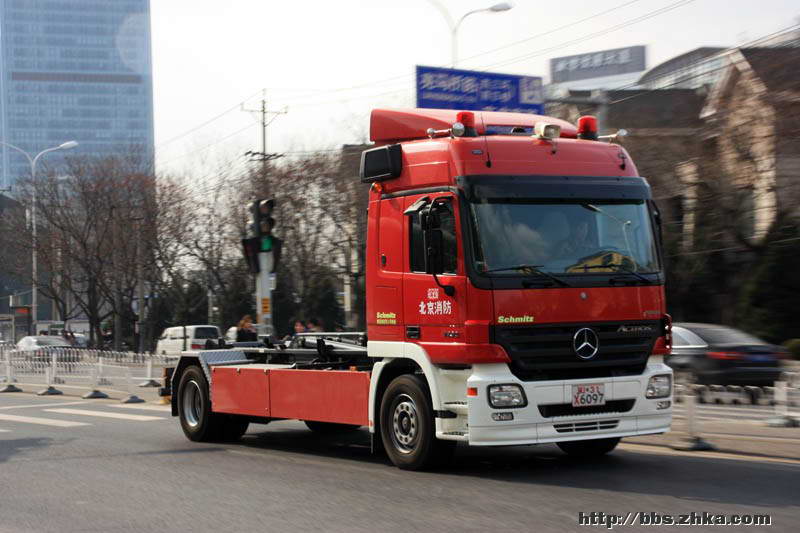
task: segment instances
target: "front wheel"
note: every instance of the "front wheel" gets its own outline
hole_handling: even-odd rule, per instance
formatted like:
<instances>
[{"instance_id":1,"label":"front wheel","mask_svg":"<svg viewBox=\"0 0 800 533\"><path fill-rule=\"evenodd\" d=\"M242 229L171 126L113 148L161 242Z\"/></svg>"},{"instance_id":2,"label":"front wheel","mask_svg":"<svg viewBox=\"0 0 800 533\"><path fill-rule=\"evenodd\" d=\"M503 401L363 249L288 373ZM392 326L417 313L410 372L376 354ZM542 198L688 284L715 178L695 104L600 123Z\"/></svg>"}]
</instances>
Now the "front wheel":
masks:
<instances>
[{"instance_id":1,"label":"front wheel","mask_svg":"<svg viewBox=\"0 0 800 533\"><path fill-rule=\"evenodd\" d=\"M387 388L382 399L380 413L380 429L383 445L391 461L401 469L414 470L429 468L448 459L455 449L456 442L436 439L433 412L427 386L423 379L415 375L403 375L394 379Z\"/></svg>"},{"instance_id":2,"label":"front wheel","mask_svg":"<svg viewBox=\"0 0 800 533\"><path fill-rule=\"evenodd\" d=\"M578 441L567 441L555 443L561 450L571 456L581 458L589 458L602 456L614 450L620 441L620 438L607 438L605 439L597 439Z\"/></svg>"}]
</instances>

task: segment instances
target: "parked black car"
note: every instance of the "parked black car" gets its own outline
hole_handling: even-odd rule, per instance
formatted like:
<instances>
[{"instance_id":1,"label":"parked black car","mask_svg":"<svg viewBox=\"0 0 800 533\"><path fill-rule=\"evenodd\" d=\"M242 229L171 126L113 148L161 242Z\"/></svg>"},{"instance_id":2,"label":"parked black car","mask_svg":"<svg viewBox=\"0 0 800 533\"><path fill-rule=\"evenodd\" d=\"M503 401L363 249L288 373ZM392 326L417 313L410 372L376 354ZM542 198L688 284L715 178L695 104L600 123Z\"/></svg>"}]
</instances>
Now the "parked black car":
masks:
<instances>
[{"instance_id":1,"label":"parked black car","mask_svg":"<svg viewBox=\"0 0 800 533\"><path fill-rule=\"evenodd\" d=\"M740 330L720 325L696 323L675 323L672 328L673 338L672 355L665 357L665 363L672 367L678 377L685 376L698 384L772 386L782 373L781 360L789 357L784 347L773 345Z\"/></svg>"}]
</instances>

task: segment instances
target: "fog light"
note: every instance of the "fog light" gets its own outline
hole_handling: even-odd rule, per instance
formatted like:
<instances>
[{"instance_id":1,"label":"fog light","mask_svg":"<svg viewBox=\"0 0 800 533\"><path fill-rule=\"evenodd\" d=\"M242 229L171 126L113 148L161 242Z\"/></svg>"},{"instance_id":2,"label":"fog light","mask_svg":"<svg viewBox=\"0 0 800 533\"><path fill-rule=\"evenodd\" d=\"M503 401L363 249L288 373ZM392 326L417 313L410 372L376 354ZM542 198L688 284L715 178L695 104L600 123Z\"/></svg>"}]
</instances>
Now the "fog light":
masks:
<instances>
[{"instance_id":1,"label":"fog light","mask_svg":"<svg viewBox=\"0 0 800 533\"><path fill-rule=\"evenodd\" d=\"M671 393L672 380L670 375L658 375L650 377L646 391L646 398L651 399L668 397Z\"/></svg>"},{"instance_id":2,"label":"fog light","mask_svg":"<svg viewBox=\"0 0 800 533\"><path fill-rule=\"evenodd\" d=\"M488 387L488 397L490 405L495 408L522 407L527 406L527 400L523 390L519 385L511 384L505 384L501 385L492 385Z\"/></svg>"}]
</instances>

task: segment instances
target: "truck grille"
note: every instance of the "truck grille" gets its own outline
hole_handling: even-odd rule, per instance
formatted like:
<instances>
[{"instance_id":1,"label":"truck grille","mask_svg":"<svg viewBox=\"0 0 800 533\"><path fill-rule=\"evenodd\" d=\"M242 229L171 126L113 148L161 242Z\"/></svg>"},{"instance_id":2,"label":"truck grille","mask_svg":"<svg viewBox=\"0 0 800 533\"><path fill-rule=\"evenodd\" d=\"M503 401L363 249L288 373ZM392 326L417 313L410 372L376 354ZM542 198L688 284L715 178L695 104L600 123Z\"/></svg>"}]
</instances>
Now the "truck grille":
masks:
<instances>
[{"instance_id":1,"label":"truck grille","mask_svg":"<svg viewBox=\"0 0 800 533\"><path fill-rule=\"evenodd\" d=\"M571 403L544 405L539 405L538 408L541 415L546 418L565 416L588 415L622 413L629 412L633 407L635 403L635 399L628 399L626 400L616 400L608 401L605 405L590 407L573 407Z\"/></svg>"},{"instance_id":2,"label":"truck grille","mask_svg":"<svg viewBox=\"0 0 800 533\"><path fill-rule=\"evenodd\" d=\"M657 337L661 335L661 321L638 321L634 322L619 322L528 325L493 325L490 331L492 341L505 349L512 361L511 370L518 378L526 381L607 377L623 375L638 375L642 373ZM577 331L585 327L592 329L597 335L599 343L597 354L588 361L576 356L573 346L573 339Z\"/></svg>"},{"instance_id":3,"label":"truck grille","mask_svg":"<svg viewBox=\"0 0 800 533\"><path fill-rule=\"evenodd\" d=\"M617 427L620 421L618 420L608 420L585 422L563 423L554 424L553 426L556 431L560 433L593 431L613 429Z\"/></svg>"}]
</instances>

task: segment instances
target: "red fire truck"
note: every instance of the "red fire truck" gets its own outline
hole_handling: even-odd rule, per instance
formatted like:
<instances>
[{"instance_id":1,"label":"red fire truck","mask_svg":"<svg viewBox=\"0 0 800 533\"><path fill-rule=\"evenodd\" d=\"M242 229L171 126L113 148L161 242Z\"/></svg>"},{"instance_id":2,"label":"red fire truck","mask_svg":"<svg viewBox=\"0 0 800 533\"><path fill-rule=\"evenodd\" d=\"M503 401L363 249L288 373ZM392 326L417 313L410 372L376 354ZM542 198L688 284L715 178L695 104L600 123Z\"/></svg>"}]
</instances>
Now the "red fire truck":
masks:
<instances>
[{"instance_id":1,"label":"red fire truck","mask_svg":"<svg viewBox=\"0 0 800 533\"><path fill-rule=\"evenodd\" d=\"M366 425L376 447L382 447L395 465L407 469L426 468L447 457L459 441L476 447L554 443L569 454L587 456L609 453L623 437L667 432L671 423L672 373L663 361L671 346L671 321L665 310L659 215L648 186L623 147L598 137L595 117L582 117L576 126L562 120L529 114L415 109L372 111L371 139L376 145L361 155L361 180L370 186L366 263L367 325L365 347L319 335L312 348L247 347L184 353L172 375L172 411L192 441L238 439L251 424L280 419L300 419L315 431L347 431Z\"/></svg>"}]
</instances>

